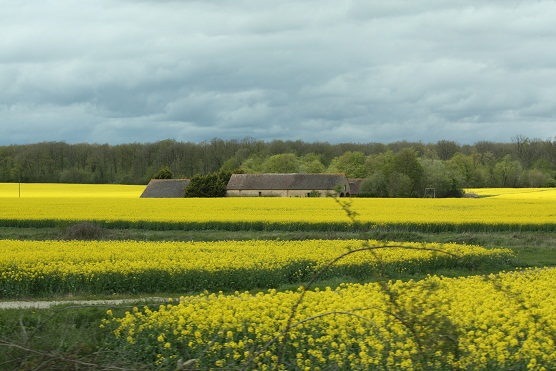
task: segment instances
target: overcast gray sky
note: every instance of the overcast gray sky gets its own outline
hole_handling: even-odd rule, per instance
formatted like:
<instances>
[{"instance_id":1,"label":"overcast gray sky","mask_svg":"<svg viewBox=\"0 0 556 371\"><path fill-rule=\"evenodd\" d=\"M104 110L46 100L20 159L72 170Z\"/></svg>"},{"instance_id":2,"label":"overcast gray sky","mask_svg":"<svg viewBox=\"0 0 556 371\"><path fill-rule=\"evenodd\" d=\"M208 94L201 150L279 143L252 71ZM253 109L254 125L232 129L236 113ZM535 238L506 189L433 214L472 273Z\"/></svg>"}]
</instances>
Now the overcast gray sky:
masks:
<instances>
[{"instance_id":1,"label":"overcast gray sky","mask_svg":"<svg viewBox=\"0 0 556 371\"><path fill-rule=\"evenodd\" d=\"M0 145L53 141L105 143L153 142L164 139L198 142L214 138L235 139L245 138L364 143L369 142L420 141L429 143L444 139L464 144L485 140L509 143L516 135L552 140L556 135L556 1L477 0L473 1L420 0L273 0L44 0L38 1L0 0Z\"/></svg>"}]
</instances>

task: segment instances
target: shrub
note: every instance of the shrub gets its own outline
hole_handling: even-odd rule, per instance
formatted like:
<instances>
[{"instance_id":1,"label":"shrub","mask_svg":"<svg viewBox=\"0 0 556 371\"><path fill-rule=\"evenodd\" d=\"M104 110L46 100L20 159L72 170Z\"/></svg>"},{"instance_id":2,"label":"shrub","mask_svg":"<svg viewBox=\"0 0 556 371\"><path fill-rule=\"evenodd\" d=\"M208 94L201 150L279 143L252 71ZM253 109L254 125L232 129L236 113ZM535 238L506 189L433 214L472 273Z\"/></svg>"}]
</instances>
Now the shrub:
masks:
<instances>
[{"instance_id":1,"label":"shrub","mask_svg":"<svg viewBox=\"0 0 556 371\"><path fill-rule=\"evenodd\" d=\"M169 167L166 166L166 167L161 168L158 172L154 177L154 179L171 179L173 178L173 174Z\"/></svg>"},{"instance_id":2,"label":"shrub","mask_svg":"<svg viewBox=\"0 0 556 371\"><path fill-rule=\"evenodd\" d=\"M220 172L218 173L213 173L205 175L195 175L191 180L185 191L185 197L226 197L227 184L231 176L231 173L225 172Z\"/></svg>"},{"instance_id":3,"label":"shrub","mask_svg":"<svg viewBox=\"0 0 556 371\"><path fill-rule=\"evenodd\" d=\"M75 224L70 225L66 230L64 237L65 240L96 240L100 239L104 234L104 229L94 223L88 222L80 222Z\"/></svg>"}]
</instances>

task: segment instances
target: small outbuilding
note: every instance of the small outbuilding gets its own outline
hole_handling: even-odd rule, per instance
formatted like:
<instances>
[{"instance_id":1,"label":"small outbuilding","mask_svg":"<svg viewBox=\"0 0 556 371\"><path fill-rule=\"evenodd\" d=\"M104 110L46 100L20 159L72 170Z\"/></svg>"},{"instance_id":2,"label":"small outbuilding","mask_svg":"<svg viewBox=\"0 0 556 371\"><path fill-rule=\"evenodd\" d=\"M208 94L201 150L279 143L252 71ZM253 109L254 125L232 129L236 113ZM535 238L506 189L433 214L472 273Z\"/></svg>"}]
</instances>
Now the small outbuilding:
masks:
<instances>
[{"instance_id":1,"label":"small outbuilding","mask_svg":"<svg viewBox=\"0 0 556 371\"><path fill-rule=\"evenodd\" d=\"M190 181L189 179L152 179L147 186L139 198L185 198L185 191Z\"/></svg>"},{"instance_id":2,"label":"small outbuilding","mask_svg":"<svg viewBox=\"0 0 556 371\"><path fill-rule=\"evenodd\" d=\"M274 197L324 197L337 193L341 197L350 196L350 186L347 178L342 174L313 174L291 173L289 174L233 174L230 179L227 186L227 196L232 197L257 197L261 196Z\"/></svg>"}]
</instances>

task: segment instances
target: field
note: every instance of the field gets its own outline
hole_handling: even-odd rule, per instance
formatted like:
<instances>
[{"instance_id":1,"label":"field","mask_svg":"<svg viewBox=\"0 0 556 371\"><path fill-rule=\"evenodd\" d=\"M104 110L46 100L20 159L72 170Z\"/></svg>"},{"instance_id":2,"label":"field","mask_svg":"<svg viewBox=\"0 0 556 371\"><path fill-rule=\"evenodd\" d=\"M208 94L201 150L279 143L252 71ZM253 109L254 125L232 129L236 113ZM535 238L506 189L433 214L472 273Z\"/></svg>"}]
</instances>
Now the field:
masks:
<instances>
[{"instance_id":1,"label":"field","mask_svg":"<svg viewBox=\"0 0 556 371\"><path fill-rule=\"evenodd\" d=\"M552 369L556 367L556 317L555 272L556 189L487 189L467 190L478 197L458 199L304 199L261 198L195 199L139 199L143 186L101 185L0 184L0 300L57 300L137 298L137 305L82 306L69 304L46 309L0 309L0 369L161 369L408 370L463 370Z\"/></svg>"},{"instance_id":2,"label":"field","mask_svg":"<svg viewBox=\"0 0 556 371\"><path fill-rule=\"evenodd\" d=\"M531 199L529 200L539 199L548 200L556 198L556 190L551 188L485 188L483 189L468 189L465 191L469 194L475 194L481 197L485 197L509 199Z\"/></svg>"},{"instance_id":3,"label":"field","mask_svg":"<svg viewBox=\"0 0 556 371\"><path fill-rule=\"evenodd\" d=\"M352 247L367 245L382 246L380 241L326 240L283 241L158 242L122 241L23 241L0 240L0 269L1 273L0 294L3 298L19 297L78 294L177 292L212 290L243 290L259 287L273 288L285 284L301 284L321 269L329 262ZM513 255L509 249L496 249L488 250L477 246L404 243L395 248L383 248L371 254L353 254L326 271L326 278L342 275L362 279L373 273L402 271L426 273L438 268L489 266L508 267Z\"/></svg>"},{"instance_id":4,"label":"field","mask_svg":"<svg viewBox=\"0 0 556 371\"><path fill-rule=\"evenodd\" d=\"M106 186L76 185L73 191L70 185L29 185L29 195L20 197L6 196L0 204L0 227L54 227L80 221L92 221L109 228L169 229L276 230L345 230L354 228L344 211L333 198L232 198L210 199L139 199L140 190L135 186ZM556 189L531 189L503 193L497 189L478 191L493 194L493 197L452 199L353 199L350 207L357 213L357 228L365 230L376 229L400 229L432 232L449 231L556 231ZM13 194L13 185L0 185L0 197Z\"/></svg>"},{"instance_id":5,"label":"field","mask_svg":"<svg viewBox=\"0 0 556 371\"><path fill-rule=\"evenodd\" d=\"M16 183L0 183L0 198L46 198L50 197L61 198L89 198L93 197L110 198L138 198L146 187L144 186L130 185L114 185L104 184L98 185L76 184L62 184L24 183L20 184Z\"/></svg>"}]
</instances>

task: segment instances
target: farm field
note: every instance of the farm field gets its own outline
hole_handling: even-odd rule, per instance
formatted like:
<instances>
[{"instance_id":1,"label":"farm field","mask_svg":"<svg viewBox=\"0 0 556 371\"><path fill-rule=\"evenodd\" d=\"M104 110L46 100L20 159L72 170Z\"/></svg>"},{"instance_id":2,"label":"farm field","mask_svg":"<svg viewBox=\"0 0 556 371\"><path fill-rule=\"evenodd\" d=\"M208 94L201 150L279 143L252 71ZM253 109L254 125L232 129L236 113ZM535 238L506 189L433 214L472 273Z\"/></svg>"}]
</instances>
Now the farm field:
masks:
<instances>
[{"instance_id":1,"label":"farm field","mask_svg":"<svg viewBox=\"0 0 556 371\"><path fill-rule=\"evenodd\" d=\"M125 347L145 361L161 366L174 365L176 358L199 359L200 368L241 368L246 364L255 369L283 369L428 370L462 369L467 370L550 369L556 361L554 338L556 296L552 294L556 278L556 272L551 269L453 279L432 276L419 282L390 282L385 284L347 285L335 289L309 291L299 306L299 293L270 291L262 294L237 293L233 295L203 294L193 297L185 297L175 304L162 305L156 310L145 308L127 312L124 317L114 316L104 323L109 327L115 326L115 333ZM259 346L268 344L261 352ZM153 353L150 358L142 355Z\"/></svg>"},{"instance_id":2,"label":"farm field","mask_svg":"<svg viewBox=\"0 0 556 371\"><path fill-rule=\"evenodd\" d=\"M0 184L0 301L87 298L137 298L137 304L98 306L59 306L49 309L0 309L0 369L168 369L189 369L380 370L460 370L552 369L556 367L556 297L553 292L556 275L551 258L556 230L556 193L554 189L471 189L479 198L449 199L283 199L274 198L182 199L138 199L144 186L22 185L21 197L13 196L14 185ZM168 296L167 303L148 302L150 296ZM357 212L354 223L346 214L346 210ZM47 236L43 230L58 238L30 238L25 236ZM91 226L104 233L89 236ZM482 245L468 242L480 238Z\"/></svg>"},{"instance_id":3,"label":"farm field","mask_svg":"<svg viewBox=\"0 0 556 371\"><path fill-rule=\"evenodd\" d=\"M37 197L44 198L50 197L61 198L87 198L91 197L114 198L138 198L146 187L142 185L124 185L102 184L60 184L38 183L0 183L0 198L33 198Z\"/></svg>"},{"instance_id":4,"label":"farm field","mask_svg":"<svg viewBox=\"0 0 556 371\"><path fill-rule=\"evenodd\" d=\"M467 193L475 194L481 197L486 197L510 199L512 198L517 199L539 199L548 200L556 198L556 189L552 188L485 188L481 189L466 189Z\"/></svg>"},{"instance_id":5,"label":"farm field","mask_svg":"<svg viewBox=\"0 0 556 371\"><path fill-rule=\"evenodd\" d=\"M107 228L171 229L270 230L344 230L353 228L341 207L332 198L233 198L211 199L140 199L138 186L108 186L76 185L76 191L70 192L71 185L37 185L37 190L28 197L1 197L12 192L0 193L0 227L53 227L79 221L93 221ZM351 199L351 208L357 212L358 227L366 230L379 228L431 231L497 231L501 230L536 231L556 231L556 189L531 189L502 192L496 189L476 190L477 193L496 195L492 197L452 199ZM4 183L0 190L7 188Z\"/></svg>"},{"instance_id":6,"label":"farm field","mask_svg":"<svg viewBox=\"0 0 556 371\"><path fill-rule=\"evenodd\" d=\"M418 273L425 274L436 269L461 268L474 269L491 266L501 269L511 267L513 252L508 249L485 249L478 246L450 244L420 244L416 243L386 244L378 241L330 240L278 241L160 242L124 241L22 241L0 240L0 297L7 298L56 295L154 293L162 291L168 292L229 291L258 288L275 288L284 284L302 284L336 257L347 251L364 246L377 246L376 251L350 255L326 271L325 277L341 276L364 279L372 275L397 272Z\"/></svg>"}]
</instances>

